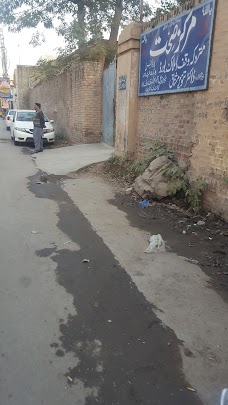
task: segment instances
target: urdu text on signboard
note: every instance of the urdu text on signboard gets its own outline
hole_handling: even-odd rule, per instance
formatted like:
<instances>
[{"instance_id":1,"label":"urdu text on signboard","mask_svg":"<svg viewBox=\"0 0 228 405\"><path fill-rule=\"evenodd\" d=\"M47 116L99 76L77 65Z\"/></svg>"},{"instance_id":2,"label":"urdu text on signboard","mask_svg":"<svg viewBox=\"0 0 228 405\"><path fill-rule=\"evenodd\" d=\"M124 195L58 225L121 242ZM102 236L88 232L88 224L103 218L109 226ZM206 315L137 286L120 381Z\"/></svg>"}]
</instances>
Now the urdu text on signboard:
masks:
<instances>
[{"instance_id":1,"label":"urdu text on signboard","mask_svg":"<svg viewBox=\"0 0 228 405\"><path fill-rule=\"evenodd\" d=\"M215 0L209 0L150 30L141 34L140 43L139 95L141 96L202 90L207 88L213 26L215 9Z\"/></svg>"}]
</instances>

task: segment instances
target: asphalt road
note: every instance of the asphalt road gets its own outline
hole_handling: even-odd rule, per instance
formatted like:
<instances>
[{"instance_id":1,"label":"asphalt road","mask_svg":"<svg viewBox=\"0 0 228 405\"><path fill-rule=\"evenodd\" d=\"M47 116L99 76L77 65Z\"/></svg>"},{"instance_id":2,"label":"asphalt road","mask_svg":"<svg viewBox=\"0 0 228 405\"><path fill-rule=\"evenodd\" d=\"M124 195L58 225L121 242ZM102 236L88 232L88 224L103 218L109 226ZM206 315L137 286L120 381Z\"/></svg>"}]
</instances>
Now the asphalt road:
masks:
<instances>
[{"instance_id":1,"label":"asphalt road","mask_svg":"<svg viewBox=\"0 0 228 405\"><path fill-rule=\"evenodd\" d=\"M0 405L94 405L147 405L201 405L198 395L187 388L189 384L183 375L179 344L174 332L159 320L152 304L148 302L85 217L62 188L60 179L54 178L46 180L36 168L25 148L14 146L4 127L4 122L0 122L0 181L1 199L0 224Z\"/></svg>"}]
</instances>

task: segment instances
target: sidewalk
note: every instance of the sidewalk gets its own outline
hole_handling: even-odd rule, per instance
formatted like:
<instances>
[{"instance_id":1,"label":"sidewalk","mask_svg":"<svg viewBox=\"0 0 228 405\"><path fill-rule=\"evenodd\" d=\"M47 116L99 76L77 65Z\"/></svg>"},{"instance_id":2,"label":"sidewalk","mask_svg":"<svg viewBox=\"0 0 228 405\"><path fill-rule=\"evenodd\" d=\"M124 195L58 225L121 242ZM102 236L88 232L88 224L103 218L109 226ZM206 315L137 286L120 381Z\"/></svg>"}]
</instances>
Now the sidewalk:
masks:
<instances>
[{"instance_id":1,"label":"sidewalk","mask_svg":"<svg viewBox=\"0 0 228 405\"><path fill-rule=\"evenodd\" d=\"M111 156L114 151L114 148L110 146L103 143L98 144L83 144L66 147L59 148L55 149L45 149L43 153L39 153L35 159L36 165L40 170L48 174L59 175L67 175L68 173L76 171L82 168L95 163L102 162L106 160Z\"/></svg>"}]
</instances>

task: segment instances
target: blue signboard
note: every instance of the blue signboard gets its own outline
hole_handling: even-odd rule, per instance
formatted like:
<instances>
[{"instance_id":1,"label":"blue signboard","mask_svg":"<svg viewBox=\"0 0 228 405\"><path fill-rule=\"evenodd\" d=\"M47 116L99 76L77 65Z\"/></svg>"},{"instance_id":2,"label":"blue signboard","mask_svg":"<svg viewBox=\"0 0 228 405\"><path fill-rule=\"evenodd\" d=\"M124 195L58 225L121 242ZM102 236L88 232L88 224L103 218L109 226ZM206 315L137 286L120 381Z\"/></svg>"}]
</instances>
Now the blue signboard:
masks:
<instances>
[{"instance_id":1,"label":"blue signboard","mask_svg":"<svg viewBox=\"0 0 228 405\"><path fill-rule=\"evenodd\" d=\"M140 96L201 90L207 88L211 44L215 6L215 0L209 0L196 7L142 34L140 41L140 58L139 81L139 94Z\"/></svg>"}]
</instances>

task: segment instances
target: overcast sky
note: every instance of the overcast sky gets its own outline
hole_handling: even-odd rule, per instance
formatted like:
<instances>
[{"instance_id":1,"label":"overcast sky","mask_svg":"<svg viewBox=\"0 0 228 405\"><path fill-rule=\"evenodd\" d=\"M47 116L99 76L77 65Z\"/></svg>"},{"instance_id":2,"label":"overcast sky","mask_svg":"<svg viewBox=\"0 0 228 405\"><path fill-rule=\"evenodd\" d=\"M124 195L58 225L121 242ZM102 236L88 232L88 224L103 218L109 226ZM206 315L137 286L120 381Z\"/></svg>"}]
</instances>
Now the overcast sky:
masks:
<instances>
[{"instance_id":1,"label":"overcast sky","mask_svg":"<svg viewBox=\"0 0 228 405\"><path fill-rule=\"evenodd\" d=\"M35 48L29 44L32 35L35 30L29 29L25 29L20 33L15 34L8 32L7 28L4 28L4 32L5 44L8 52L9 68L9 74L12 75L17 64L28 65L34 65L38 60L41 56L52 55L56 55L55 49L64 45L63 40L52 30L45 30L46 42L40 46ZM147 0L152 5L157 4L160 0Z\"/></svg>"}]
</instances>

